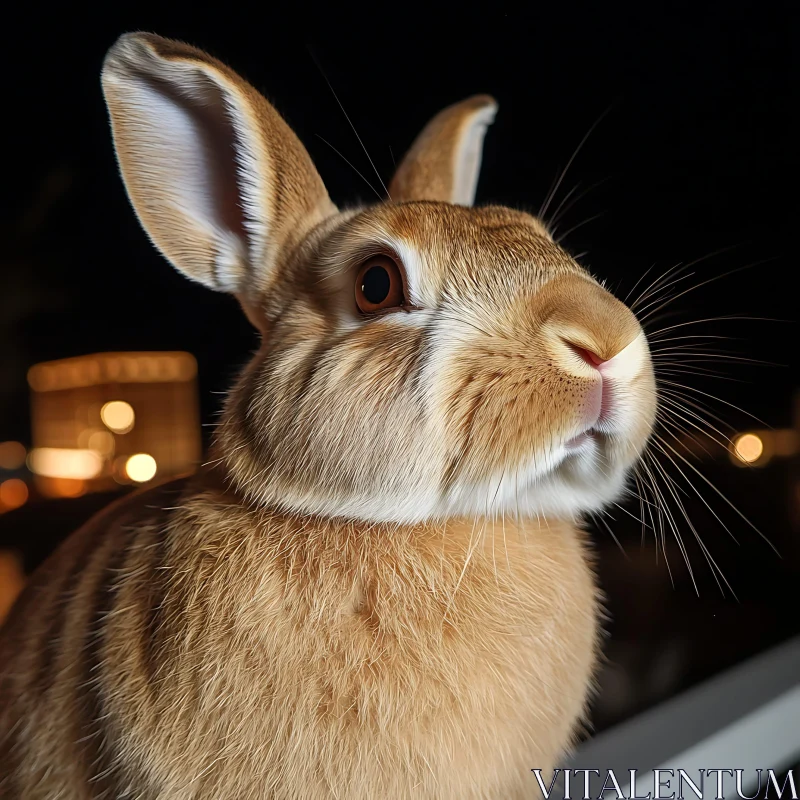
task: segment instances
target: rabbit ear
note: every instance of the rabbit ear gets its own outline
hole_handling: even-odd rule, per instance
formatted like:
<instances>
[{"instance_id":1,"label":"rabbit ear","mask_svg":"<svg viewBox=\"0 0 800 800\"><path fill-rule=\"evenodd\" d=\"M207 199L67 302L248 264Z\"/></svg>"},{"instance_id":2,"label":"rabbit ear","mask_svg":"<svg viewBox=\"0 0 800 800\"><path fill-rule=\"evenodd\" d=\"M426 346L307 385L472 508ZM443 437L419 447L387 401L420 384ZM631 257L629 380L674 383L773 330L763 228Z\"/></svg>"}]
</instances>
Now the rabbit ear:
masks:
<instances>
[{"instance_id":1,"label":"rabbit ear","mask_svg":"<svg viewBox=\"0 0 800 800\"><path fill-rule=\"evenodd\" d=\"M487 128L493 122L498 104L489 95L476 95L443 110L430 121L416 139L398 168L389 188L389 194L394 202L417 200L434 200L469 206L473 205L481 161L483 142Z\"/></svg>"},{"instance_id":2,"label":"rabbit ear","mask_svg":"<svg viewBox=\"0 0 800 800\"><path fill-rule=\"evenodd\" d=\"M167 259L183 273L211 288L238 294L246 307L271 286L278 258L304 236L312 226L336 211L306 150L278 113L254 88L218 60L188 45L149 34L124 34L107 53L102 72L102 85L108 107L118 161L128 195L145 230Z\"/></svg>"}]
</instances>

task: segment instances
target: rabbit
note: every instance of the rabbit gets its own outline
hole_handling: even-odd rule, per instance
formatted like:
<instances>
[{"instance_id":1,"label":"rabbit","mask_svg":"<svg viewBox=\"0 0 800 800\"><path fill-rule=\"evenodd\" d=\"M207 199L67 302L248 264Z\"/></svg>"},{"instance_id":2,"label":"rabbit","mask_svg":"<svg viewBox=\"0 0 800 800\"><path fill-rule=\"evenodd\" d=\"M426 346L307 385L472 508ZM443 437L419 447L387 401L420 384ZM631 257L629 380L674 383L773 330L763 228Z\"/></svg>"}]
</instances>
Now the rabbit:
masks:
<instances>
[{"instance_id":1,"label":"rabbit","mask_svg":"<svg viewBox=\"0 0 800 800\"><path fill-rule=\"evenodd\" d=\"M195 47L147 33L124 34L107 53L101 75L119 167L132 207L153 244L185 277L234 296L261 335L261 346L228 394L207 463L193 475L135 493L111 505L69 538L32 578L11 613L0 643L0 787L8 798L150 798L228 800L346 798L528 798L538 791L532 769L553 770L583 728L598 656L602 613L583 516L620 497L655 424L656 390L647 340L635 315L554 242L544 223L528 213L497 205L473 206L485 134L498 108L491 96L477 95L444 109L426 125L397 169L383 203L339 211L300 141L266 99L231 69Z\"/></svg>"}]
</instances>

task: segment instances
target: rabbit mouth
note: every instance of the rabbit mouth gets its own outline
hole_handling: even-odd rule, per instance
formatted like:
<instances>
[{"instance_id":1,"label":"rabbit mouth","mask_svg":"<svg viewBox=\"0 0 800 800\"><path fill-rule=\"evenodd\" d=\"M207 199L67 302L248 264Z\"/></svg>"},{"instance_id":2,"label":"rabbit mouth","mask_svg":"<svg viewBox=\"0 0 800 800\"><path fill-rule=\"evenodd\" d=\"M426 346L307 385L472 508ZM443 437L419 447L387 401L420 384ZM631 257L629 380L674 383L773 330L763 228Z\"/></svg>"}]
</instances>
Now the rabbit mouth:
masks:
<instances>
[{"instance_id":1,"label":"rabbit mouth","mask_svg":"<svg viewBox=\"0 0 800 800\"><path fill-rule=\"evenodd\" d=\"M591 428L566 441L564 445L565 449L570 452L581 449L584 445L588 444L595 435L596 432Z\"/></svg>"},{"instance_id":2,"label":"rabbit mouth","mask_svg":"<svg viewBox=\"0 0 800 800\"><path fill-rule=\"evenodd\" d=\"M584 451L594 443L598 443L604 434L599 431L594 427L591 427L571 438L566 441L563 446L566 453L570 454Z\"/></svg>"}]
</instances>

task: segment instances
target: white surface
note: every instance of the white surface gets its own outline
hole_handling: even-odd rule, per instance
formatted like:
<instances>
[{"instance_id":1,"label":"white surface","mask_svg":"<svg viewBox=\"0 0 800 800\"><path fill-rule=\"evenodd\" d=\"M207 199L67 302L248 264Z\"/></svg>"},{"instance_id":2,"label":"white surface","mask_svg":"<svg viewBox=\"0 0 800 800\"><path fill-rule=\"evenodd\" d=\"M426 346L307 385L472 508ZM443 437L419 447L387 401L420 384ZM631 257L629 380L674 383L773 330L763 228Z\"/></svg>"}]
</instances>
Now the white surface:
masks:
<instances>
[{"instance_id":1,"label":"white surface","mask_svg":"<svg viewBox=\"0 0 800 800\"><path fill-rule=\"evenodd\" d=\"M669 797L672 791L679 797L677 770L681 769L699 786L700 770L717 769L742 769L743 790L747 793L756 788L758 779L756 769L763 769L762 790L766 785L768 769L773 769L778 776L800 749L800 686L796 686L766 704L665 762L658 769L671 769L676 772L669 789L662 789L662 795ZM653 785L651 774L644 773L636 777L638 793L652 791ZM736 797L735 777L723 774L723 797ZM716 774L705 777L704 797L717 797ZM690 785L684 783L683 796L688 799L696 797ZM789 785L783 797L792 797ZM630 796L629 786L623 790L626 797ZM771 787L770 796L775 793Z\"/></svg>"}]
</instances>

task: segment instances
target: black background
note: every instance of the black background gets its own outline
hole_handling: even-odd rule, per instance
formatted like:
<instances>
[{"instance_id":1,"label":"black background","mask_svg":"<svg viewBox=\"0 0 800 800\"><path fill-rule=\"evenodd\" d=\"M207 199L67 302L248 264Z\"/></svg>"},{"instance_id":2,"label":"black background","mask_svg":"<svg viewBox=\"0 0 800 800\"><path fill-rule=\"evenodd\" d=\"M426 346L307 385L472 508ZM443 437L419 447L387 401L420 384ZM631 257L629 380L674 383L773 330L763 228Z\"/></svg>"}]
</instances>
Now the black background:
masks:
<instances>
[{"instance_id":1,"label":"black background","mask_svg":"<svg viewBox=\"0 0 800 800\"><path fill-rule=\"evenodd\" d=\"M727 360L718 366L737 383L690 376L694 389L711 392L777 427L790 427L798 367L796 315L799 66L797 18L793 3L490 3L444 7L405 4L253 6L164 4L156 10L117 3L58 13L28 3L4 32L3 173L0 196L0 438L30 442L26 369L38 361L104 350L189 349L199 360L204 422L211 422L222 392L257 341L233 300L188 283L155 252L134 218L117 174L98 77L104 53L121 32L140 29L190 41L231 64L271 99L306 143L337 204L374 200L372 189L320 137L339 149L380 192L378 180L319 69L330 81L384 180L425 121L443 106L479 91L494 94L501 108L487 138L477 202L498 202L536 211L588 130L602 116L555 193L550 210L595 186L563 215L564 245L623 298L648 268L654 276L677 264L699 260L683 288L735 271L676 300L669 323L737 314L783 321L740 320L700 324L694 332L737 337L710 345L738 357L764 360L779 366ZM622 559L601 526L597 531L601 578L614 614L605 695L594 716L601 727L797 631L798 532L792 521L796 477L785 459L761 470L738 470L723 458L702 468L782 550L781 561L731 511L724 519L741 543L737 549L687 488L686 506L740 598L721 597L697 550L700 600L679 568L673 589L651 542L638 550L639 525L619 514L617 532L633 558ZM716 402L714 409L737 429L755 424L730 407ZM704 488L719 514L726 505Z\"/></svg>"}]
</instances>

